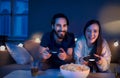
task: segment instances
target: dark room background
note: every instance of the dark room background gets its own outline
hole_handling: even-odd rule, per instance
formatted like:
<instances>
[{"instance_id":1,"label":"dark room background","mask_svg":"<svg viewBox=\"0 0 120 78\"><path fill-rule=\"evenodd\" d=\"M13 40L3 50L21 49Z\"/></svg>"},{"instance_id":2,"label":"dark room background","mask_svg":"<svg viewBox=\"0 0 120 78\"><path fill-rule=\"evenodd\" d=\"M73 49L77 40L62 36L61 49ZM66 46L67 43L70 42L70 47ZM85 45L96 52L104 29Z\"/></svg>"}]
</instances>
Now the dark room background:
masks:
<instances>
[{"instance_id":1,"label":"dark room background","mask_svg":"<svg viewBox=\"0 0 120 78\"><path fill-rule=\"evenodd\" d=\"M47 32L51 30L51 24L50 26L52 16L57 13L63 13L67 16L68 16L70 23L69 27L69 31L74 33L76 37L78 37L82 34L83 28L87 21L91 19L95 19L99 20L102 26L103 34L103 36L107 38L108 39L112 38L114 39L118 39L120 36L120 4L120 0L30 0L29 9L29 18L28 35L29 39L33 34L38 33L45 34L43 33Z\"/></svg>"},{"instance_id":2,"label":"dark room background","mask_svg":"<svg viewBox=\"0 0 120 78\"><path fill-rule=\"evenodd\" d=\"M5 40L16 41L20 40L25 41L23 40L29 39L34 37L34 35L39 35L40 38L45 32L47 32L51 31L51 20L53 15L57 13L64 13L68 18L70 22L69 29L69 31L74 33L77 38L82 35L83 29L84 25L85 27L86 22L92 19L96 19L100 21L102 27L103 35L106 39L111 39L116 40L120 39L120 0L0 0L0 41L5 42Z\"/></svg>"}]
</instances>

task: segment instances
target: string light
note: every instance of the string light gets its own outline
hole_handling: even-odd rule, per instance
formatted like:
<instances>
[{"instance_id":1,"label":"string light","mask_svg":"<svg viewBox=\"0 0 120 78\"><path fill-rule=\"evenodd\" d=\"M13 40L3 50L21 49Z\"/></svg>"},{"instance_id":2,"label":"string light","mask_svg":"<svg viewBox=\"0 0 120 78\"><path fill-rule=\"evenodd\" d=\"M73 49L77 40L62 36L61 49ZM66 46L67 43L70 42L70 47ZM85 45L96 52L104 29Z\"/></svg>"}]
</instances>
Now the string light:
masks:
<instances>
[{"instance_id":1,"label":"string light","mask_svg":"<svg viewBox=\"0 0 120 78\"><path fill-rule=\"evenodd\" d=\"M0 46L0 51L5 51L5 46L3 45Z\"/></svg>"},{"instance_id":2,"label":"string light","mask_svg":"<svg viewBox=\"0 0 120 78\"><path fill-rule=\"evenodd\" d=\"M119 45L119 41L115 41L114 44L115 47L118 47Z\"/></svg>"},{"instance_id":3,"label":"string light","mask_svg":"<svg viewBox=\"0 0 120 78\"><path fill-rule=\"evenodd\" d=\"M18 44L19 47L23 47L23 44L21 43Z\"/></svg>"},{"instance_id":4,"label":"string light","mask_svg":"<svg viewBox=\"0 0 120 78\"><path fill-rule=\"evenodd\" d=\"M77 38L75 38L75 41L77 41Z\"/></svg>"}]
</instances>

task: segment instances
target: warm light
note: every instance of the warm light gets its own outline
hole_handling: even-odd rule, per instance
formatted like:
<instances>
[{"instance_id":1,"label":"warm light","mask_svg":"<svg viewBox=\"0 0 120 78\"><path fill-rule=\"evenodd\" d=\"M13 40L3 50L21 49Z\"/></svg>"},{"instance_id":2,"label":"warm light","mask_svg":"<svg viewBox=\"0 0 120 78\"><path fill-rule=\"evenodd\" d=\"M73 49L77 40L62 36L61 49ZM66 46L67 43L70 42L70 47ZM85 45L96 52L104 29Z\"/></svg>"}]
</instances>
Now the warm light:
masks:
<instances>
[{"instance_id":1,"label":"warm light","mask_svg":"<svg viewBox=\"0 0 120 78\"><path fill-rule=\"evenodd\" d=\"M23 44L21 43L18 44L19 47L23 47Z\"/></svg>"},{"instance_id":2,"label":"warm light","mask_svg":"<svg viewBox=\"0 0 120 78\"><path fill-rule=\"evenodd\" d=\"M41 42L39 38L35 38L35 42L38 43L40 43Z\"/></svg>"},{"instance_id":3,"label":"warm light","mask_svg":"<svg viewBox=\"0 0 120 78\"><path fill-rule=\"evenodd\" d=\"M44 34L40 33L36 33L32 35L32 40L36 42L36 43L40 43L41 41L42 35Z\"/></svg>"},{"instance_id":4,"label":"warm light","mask_svg":"<svg viewBox=\"0 0 120 78\"><path fill-rule=\"evenodd\" d=\"M115 36L116 34L116 36L120 34L120 30L119 32L120 26L120 5L109 4L105 4L107 5L104 5L101 9L99 13L99 18L102 28L104 32L102 33L108 34L112 36Z\"/></svg>"},{"instance_id":5,"label":"warm light","mask_svg":"<svg viewBox=\"0 0 120 78\"><path fill-rule=\"evenodd\" d=\"M0 51L5 51L5 46L3 45L0 46Z\"/></svg>"},{"instance_id":6,"label":"warm light","mask_svg":"<svg viewBox=\"0 0 120 78\"><path fill-rule=\"evenodd\" d=\"M119 42L117 41L115 41L114 44L115 47L119 46Z\"/></svg>"}]
</instances>

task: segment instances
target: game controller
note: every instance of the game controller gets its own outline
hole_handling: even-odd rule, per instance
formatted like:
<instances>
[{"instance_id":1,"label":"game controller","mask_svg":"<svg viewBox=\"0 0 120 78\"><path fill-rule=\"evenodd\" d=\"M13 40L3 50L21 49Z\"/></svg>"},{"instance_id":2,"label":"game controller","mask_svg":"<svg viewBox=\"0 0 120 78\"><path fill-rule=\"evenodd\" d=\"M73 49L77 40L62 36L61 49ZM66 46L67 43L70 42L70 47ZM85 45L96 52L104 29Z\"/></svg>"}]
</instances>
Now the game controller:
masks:
<instances>
[{"instance_id":1,"label":"game controller","mask_svg":"<svg viewBox=\"0 0 120 78\"><path fill-rule=\"evenodd\" d=\"M53 54L62 53L64 52L60 49L57 51L47 50L48 53Z\"/></svg>"},{"instance_id":2,"label":"game controller","mask_svg":"<svg viewBox=\"0 0 120 78\"><path fill-rule=\"evenodd\" d=\"M47 51L48 53L53 54L57 54L57 52L56 51L48 50Z\"/></svg>"},{"instance_id":3,"label":"game controller","mask_svg":"<svg viewBox=\"0 0 120 78\"><path fill-rule=\"evenodd\" d=\"M85 61L96 61L96 62L100 60L100 58L98 57L93 56L95 57L89 56L88 56L83 58Z\"/></svg>"}]
</instances>

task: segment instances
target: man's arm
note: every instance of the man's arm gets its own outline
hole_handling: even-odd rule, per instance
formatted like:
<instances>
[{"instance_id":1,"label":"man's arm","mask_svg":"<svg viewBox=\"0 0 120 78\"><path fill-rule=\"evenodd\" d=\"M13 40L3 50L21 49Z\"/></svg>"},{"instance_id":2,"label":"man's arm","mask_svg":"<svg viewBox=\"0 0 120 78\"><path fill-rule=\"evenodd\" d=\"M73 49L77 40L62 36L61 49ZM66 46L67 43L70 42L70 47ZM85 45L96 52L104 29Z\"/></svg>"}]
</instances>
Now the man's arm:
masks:
<instances>
[{"instance_id":1,"label":"man's arm","mask_svg":"<svg viewBox=\"0 0 120 78\"><path fill-rule=\"evenodd\" d=\"M45 61L51 57L51 54L48 52L49 48L47 47L40 46L40 56L42 61Z\"/></svg>"},{"instance_id":2,"label":"man's arm","mask_svg":"<svg viewBox=\"0 0 120 78\"><path fill-rule=\"evenodd\" d=\"M71 38L69 48L67 50L67 55L65 61L66 61L70 62L74 60L73 56L74 58L74 54L73 51L74 53L75 42L75 38L73 33L71 33L70 36Z\"/></svg>"}]
</instances>

